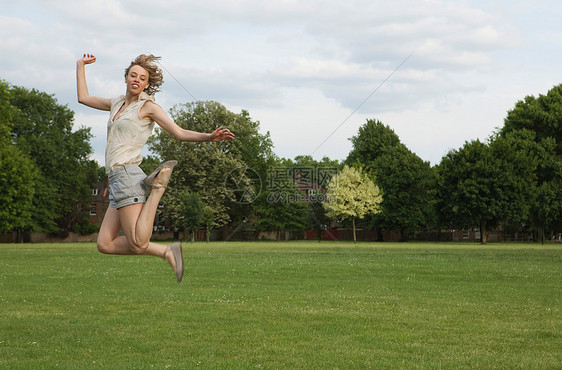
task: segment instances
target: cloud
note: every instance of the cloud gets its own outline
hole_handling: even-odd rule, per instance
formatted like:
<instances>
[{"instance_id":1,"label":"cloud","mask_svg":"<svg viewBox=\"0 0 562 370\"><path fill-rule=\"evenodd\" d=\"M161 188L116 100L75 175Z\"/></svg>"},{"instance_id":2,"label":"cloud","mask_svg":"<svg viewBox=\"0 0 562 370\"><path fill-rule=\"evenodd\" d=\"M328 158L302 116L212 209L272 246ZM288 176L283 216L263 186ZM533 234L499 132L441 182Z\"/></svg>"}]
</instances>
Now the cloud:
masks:
<instances>
[{"instance_id":1,"label":"cloud","mask_svg":"<svg viewBox=\"0 0 562 370\"><path fill-rule=\"evenodd\" d=\"M319 141L317 136L330 131L364 101L362 107L326 144L326 153L344 157L349 147L348 139L366 118L386 117L387 124L411 127L403 132L410 145L426 152L431 145L425 145L433 136L410 126L419 120L447 122L450 118L463 136L475 134L462 128L475 126L470 121L470 109L480 109L484 96L494 100L502 93L491 94L490 90L502 85L509 76L524 85L537 78L522 74L520 78L505 67L512 61L500 60L502 54L530 60L521 50L532 43L520 28L521 21L512 17L535 11L535 6L501 2L486 9L483 4L465 1L371 0L328 1L312 0L305 1L283 0L272 2L253 0L186 1L170 0L156 4L148 0L86 0L18 1L0 0L4 12L0 19L0 54L0 77L14 84L55 93L59 101L77 112L77 123L93 124L87 109L76 102L74 68L76 59L84 52L95 53L99 60L86 68L90 93L101 96L115 96L124 93L123 70L137 54L149 52L162 56L166 82L156 99L166 110L176 104L198 99L219 101L230 109L246 109L260 120L264 129L271 129L273 140L282 156L304 154ZM365 100L413 50L413 56L365 102ZM540 34L540 25L533 24L533 34ZM104 125L106 120L99 117L94 125ZM296 132L301 136L295 139L291 135ZM551 74L547 81L557 80Z\"/></svg>"}]
</instances>

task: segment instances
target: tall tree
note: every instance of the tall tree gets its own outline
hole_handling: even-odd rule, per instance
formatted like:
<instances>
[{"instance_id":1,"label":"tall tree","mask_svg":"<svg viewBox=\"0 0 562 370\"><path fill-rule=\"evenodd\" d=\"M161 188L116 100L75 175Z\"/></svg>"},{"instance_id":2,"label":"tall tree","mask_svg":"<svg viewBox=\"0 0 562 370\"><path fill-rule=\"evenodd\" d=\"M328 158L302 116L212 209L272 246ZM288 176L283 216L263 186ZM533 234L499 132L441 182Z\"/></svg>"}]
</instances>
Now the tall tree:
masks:
<instances>
[{"instance_id":1,"label":"tall tree","mask_svg":"<svg viewBox=\"0 0 562 370\"><path fill-rule=\"evenodd\" d=\"M534 194L535 171L537 164L533 135L529 130L494 138L488 145L477 140L466 143L461 149L451 151L442 160L438 168L439 174L439 207L445 223L452 227L479 226L481 234L481 244L487 244L487 228L500 224L520 224L527 219Z\"/></svg>"},{"instance_id":2,"label":"tall tree","mask_svg":"<svg viewBox=\"0 0 562 370\"><path fill-rule=\"evenodd\" d=\"M498 167L494 165L489 146L478 140L466 143L461 149L450 151L442 160L438 168L439 176L439 187L438 204L444 223L450 227L480 227L481 237L481 243L486 245L487 241L486 233L487 227L498 222L501 206L497 201L497 189L494 183L498 174Z\"/></svg>"},{"instance_id":3,"label":"tall tree","mask_svg":"<svg viewBox=\"0 0 562 370\"><path fill-rule=\"evenodd\" d=\"M320 242L322 239L322 235L325 230L330 226L331 220L327 213L326 209L324 205L324 201L313 201L315 200L309 202L308 217L309 222L308 227L316 232L317 240Z\"/></svg>"},{"instance_id":4,"label":"tall tree","mask_svg":"<svg viewBox=\"0 0 562 370\"><path fill-rule=\"evenodd\" d=\"M502 138L510 133L523 130L529 130L535 133L534 140L539 144L538 157L538 164L536 172L536 195L531 206L529 222L537 231L539 238L544 239L545 230L553 231L562 229L562 183L562 84L552 87L545 96L541 94L537 97L528 96L523 100L517 102L512 110L508 111L504 124L499 133Z\"/></svg>"},{"instance_id":5,"label":"tall tree","mask_svg":"<svg viewBox=\"0 0 562 370\"><path fill-rule=\"evenodd\" d=\"M16 108L10 104L10 89L8 84L0 80L0 189L3 189L0 193L0 232L10 232L14 230L22 230L31 222L32 212L32 202L35 191L35 180L37 173L35 166L28 156L20 151L13 141L12 134L12 120L14 115L18 113Z\"/></svg>"},{"instance_id":6,"label":"tall tree","mask_svg":"<svg viewBox=\"0 0 562 370\"><path fill-rule=\"evenodd\" d=\"M535 133L528 130L518 130L499 136L492 137L490 144L491 153L499 167L499 172L495 180L502 205L500 216L500 220L504 226L509 225L519 226L529 219L531 207L535 200L537 193L536 173L540 148L535 141Z\"/></svg>"},{"instance_id":7,"label":"tall tree","mask_svg":"<svg viewBox=\"0 0 562 370\"><path fill-rule=\"evenodd\" d=\"M306 203L304 193L299 190L293 178L289 176L278 177L272 184L262 191L253 204L254 218L253 225L257 230L270 231L276 231L276 240L281 240L281 236L287 231L302 231L306 229L307 225L307 218L308 204ZM276 168L286 170L287 175L291 175L289 169L281 166Z\"/></svg>"},{"instance_id":8,"label":"tall tree","mask_svg":"<svg viewBox=\"0 0 562 370\"><path fill-rule=\"evenodd\" d=\"M233 189L225 185L230 173L235 170L250 168L264 178L267 164L272 155L272 144L268 133L262 135L259 131L259 122L252 121L246 111L236 114L227 110L223 105L212 101L204 102L200 101L176 106L169 111L173 120L182 128L203 132L211 132L219 126L229 128L236 136L236 140L216 143L181 143L163 130L157 130L149 142L151 150L163 160L175 159L179 162L174 171L169 188L161 203L167 206L174 202L182 191L194 192L200 195L204 203L212 209L213 223L220 227L232 220L248 216L251 211L251 203L245 204L237 203ZM248 186L260 185L249 180L245 171L241 171L240 182Z\"/></svg>"},{"instance_id":9,"label":"tall tree","mask_svg":"<svg viewBox=\"0 0 562 370\"><path fill-rule=\"evenodd\" d=\"M351 219L353 230L353 239L356 244L356 230L355 223L356 219L361 219L368 214L374 214L380 212L380 207L383 197L380 190L368 176L360 170L348 166L344 166L340 173L332 177L328 185L328 202L324 203L329 215L340 219Z\"/></svg>"},{"instance_id":10,"label":"tall tree","mask_svg":"<svg viewBox=\"0 0 562 370\"><path fill-rule=\"evenodd\" d=\"M523 100L516 103L514 108L508 112L504 121L504 125L500 131L502 136L509 132L525 129L536 132L535 141L540 142L546 138L554 138L557 145L556 150L557 155L562 155L562 83L549 90L546 95L539 94L539 97L528 96Z\"/></svg>"},{"instance_id":11,"label":"tall tree","mask_svg":"<svg viewBox=\"0 0 562 370\"><path fill-rule=\"evenodd\" d=\"M36 230L65 233L69 231L87 215L79 204L89 204L91 199L91 188L97 177L96 172L97 166L89 157L92 151L89 141L91 137L90 128L73 129L74 113L65 106L59 105L53 95L20 87L12 87L10 98L10 104L19 110L14 116L11 136L15 145L33 161L38 170L38 177L35 183L35 195L33 199L33 212L31 221L26 227L29 231Z\"/></svg>"},{"instance_id":12,"label":"tall tree","mask_svg":"<svg viewBox=\"0 0 562 370\"><path fill-rule=\"evenodd\" d=\"M382 211L374 216L368 216L365 223L371 228L377 227L400 231L402 240L407 240L409 232L413 231L424 230L436 222L435 206L435 189L436 179L435 174L428 162L422 160L405 146L391 128L376 120L368 120L359 130L358 134L351 139L353 147L345 162L348 165L355 165L363 166L374 173L377 179L377 183L385 195L382 204Z\"/></svg>"},{"instance_id":13,"label":"tall tree","mask_svg":"<svg viewBox=\"0 0 562 370\"><path fill-rule=\"evenodd\" d=\"M531 205L529 221L531 225L537 232L538 239L544 242L545 232L560 232L562 229L562 161L560 156L556 155L556 149L557 145L554 138L550 137L542 140L539 144L539 150L537 171L536 194Z\"/></svg>"}]
</instances>

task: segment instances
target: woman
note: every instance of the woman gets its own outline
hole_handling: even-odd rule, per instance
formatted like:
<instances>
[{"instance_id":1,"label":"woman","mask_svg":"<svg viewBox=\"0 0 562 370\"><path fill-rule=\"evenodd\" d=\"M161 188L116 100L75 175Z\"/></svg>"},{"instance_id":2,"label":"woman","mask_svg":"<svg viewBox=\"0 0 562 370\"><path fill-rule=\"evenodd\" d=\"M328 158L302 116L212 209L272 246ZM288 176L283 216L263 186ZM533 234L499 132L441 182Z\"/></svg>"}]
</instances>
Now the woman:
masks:
<instances>
[{"instance_id":1,"label":"woman","mask_svg":"<svg viewBox=\"0 0 562 370\"><path fill-rule=\"evenodd\" d=\"M181 281L184 272L181 244L177 243L167 246L150 242L154 220L159 202L164 193L173 169L177 161L169 161L158 167L156 171L147 177L138 166L142 162L141 151L148 140L155 122L179 140L193 142L233 140L235 136L227 129L219 128L212 133L203 133L182 129L170 119L159 105L155 103L153 95L163 82L162 72L155 63L159 58L152 55L139 55L125 71L126 94L113 99L89 96L85 75L85 65L96 62L95 55L85 54L77 62L77 93L79 102L93 108L110 112L105 160L105 166L109 181L110 205L104 217L97 240L98 250L103 253L122 255L142 254L160 257L167 261L176 273L177 282ZM122 229L124 236L118 236Z\"/></svg>"}]
</instances>

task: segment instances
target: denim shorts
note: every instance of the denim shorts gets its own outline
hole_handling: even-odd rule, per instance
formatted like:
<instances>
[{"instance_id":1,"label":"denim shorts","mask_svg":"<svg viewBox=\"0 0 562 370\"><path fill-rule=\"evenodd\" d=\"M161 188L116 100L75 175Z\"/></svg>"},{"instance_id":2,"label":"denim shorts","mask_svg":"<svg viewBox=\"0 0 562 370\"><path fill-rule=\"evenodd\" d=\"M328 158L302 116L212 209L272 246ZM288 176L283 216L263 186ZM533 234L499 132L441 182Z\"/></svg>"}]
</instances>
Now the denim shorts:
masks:
<instances>
[{"instance_id":1,"label":"denim shorts","mask_svg":"<svg viewBox=\"0 0 562 370\"><path fill-rule=\"evenodd\" d=\"M110 207L116 208L118 209L130 205L140 203L146 203L146 201L149 191L148 187L143 182L147 175L136 165L125 165L127 166L118 167L108 175L109 183L109 193Z\"/></svg>"}]
</instances>

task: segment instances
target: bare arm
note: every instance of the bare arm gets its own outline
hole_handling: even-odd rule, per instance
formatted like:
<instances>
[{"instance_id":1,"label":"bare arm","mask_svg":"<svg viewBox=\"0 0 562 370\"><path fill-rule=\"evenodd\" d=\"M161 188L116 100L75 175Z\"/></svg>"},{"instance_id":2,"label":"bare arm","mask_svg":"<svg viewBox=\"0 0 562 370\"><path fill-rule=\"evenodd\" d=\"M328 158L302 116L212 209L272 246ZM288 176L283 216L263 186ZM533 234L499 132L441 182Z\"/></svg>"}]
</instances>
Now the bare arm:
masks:
<instances>
[{"instance_id":1,"label":"bare arm","mask_svg":"<svg viewBox=\"0 0 562 370\"><path fill-rule=\"evenodd\" d=\"M111 106L111 100L106 98L102 98L89 95L85 75L85 65L88 64L94 63L96 60L95 56L88 54L84 54L84 57L78 60L76 66L77 88L77 95L79 103L80 103L93 108L106 111L109 111Z\"/></svg>"},{"instance_id":2,"label":"bare arm","mask_svg":"<svg viewBox=\"0 0 562 370\"><path fill-rule=\"evenodd\" d=\"M227 140L234 140L235 136L227 129L220 127L212 133L204 133L183 129L167 116L163 110L158 104L148 101L143 106L140 113L142 118L149 118L154 121L166 131L176 138L181 141L195 142L214 141L212 142Z\"/></svg>"}]
</instances>

